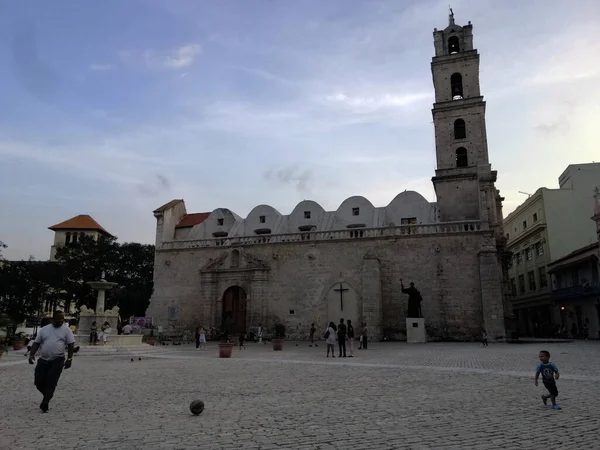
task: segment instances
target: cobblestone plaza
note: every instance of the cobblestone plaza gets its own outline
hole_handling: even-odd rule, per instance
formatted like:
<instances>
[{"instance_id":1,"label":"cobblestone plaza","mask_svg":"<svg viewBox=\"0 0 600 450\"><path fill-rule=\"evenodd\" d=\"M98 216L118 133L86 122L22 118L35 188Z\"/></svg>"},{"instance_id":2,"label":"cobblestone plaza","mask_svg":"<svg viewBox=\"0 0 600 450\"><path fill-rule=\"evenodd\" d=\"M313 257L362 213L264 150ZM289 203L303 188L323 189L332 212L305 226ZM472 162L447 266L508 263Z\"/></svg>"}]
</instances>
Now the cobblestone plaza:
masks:
<instances>
[{"instance_id":1,"label":"cobblestone plaza","mask_svg":"<svg viewBox=\"0 0 600 450\"><path fill-rule=\"evenodd\" d=\"M357 351L354 358L325 359L325 345L310 349L306 343L285 342L284 352L273 352L270 345L248 344L246 350L235 350L232 359L218 359L216 344L209 344L208 350L197 352L191 346L167 347L156 351L111 353L98 356L77 355L72 368L64 371L48 414L39 412L40 395L33 386L33 366L27 364L21 352L5 354L0 362L0 448L23 450L45 448L68 449L363 449L597 449L599 421L596 399L600 398L600 341L558 344L495 344L485 349L476 344L435 344L373 343L368 351ZM560 412L544 406L540 398L545 388L533 386L538 350L548 349L562 374L558 383ZM204 400L207 409L199 416L190 415L188 403L197 398Z\"/></svg>"}]
</instances>

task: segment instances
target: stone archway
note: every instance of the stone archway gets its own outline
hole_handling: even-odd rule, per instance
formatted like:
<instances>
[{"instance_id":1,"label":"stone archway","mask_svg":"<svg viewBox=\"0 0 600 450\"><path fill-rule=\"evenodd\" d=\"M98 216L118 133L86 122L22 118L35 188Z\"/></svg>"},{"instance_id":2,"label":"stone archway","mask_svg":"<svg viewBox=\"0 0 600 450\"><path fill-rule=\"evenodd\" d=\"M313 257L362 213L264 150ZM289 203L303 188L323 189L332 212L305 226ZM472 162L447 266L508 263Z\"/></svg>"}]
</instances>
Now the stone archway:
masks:
<instances>
[{"instance_id":1,"label":"stone archway","mask_svg":"<svg viewBox=\"0 0 600 450\"><path fill-rule=\"evenodd\" d=\"M358 296L356 292L348 283L343 282L339 282L331 286L327 295L327 323L332 321L337 325L342 317L345 320L350 319L355 327L358 323L360 314L358 302Z\"/></svg>"},{"instance_id":2,"label":"stone archway","mask_svg":"<svg viewBox=\"0 0 600 450\"><path fill-rule=\"evenodd\" d=\"M222 302L222 326L230 325L230 333L240 333L246 331L247 313L247 296L245 291L239 286L231 286L224 292Z\"/></svg>"}]
</instances>

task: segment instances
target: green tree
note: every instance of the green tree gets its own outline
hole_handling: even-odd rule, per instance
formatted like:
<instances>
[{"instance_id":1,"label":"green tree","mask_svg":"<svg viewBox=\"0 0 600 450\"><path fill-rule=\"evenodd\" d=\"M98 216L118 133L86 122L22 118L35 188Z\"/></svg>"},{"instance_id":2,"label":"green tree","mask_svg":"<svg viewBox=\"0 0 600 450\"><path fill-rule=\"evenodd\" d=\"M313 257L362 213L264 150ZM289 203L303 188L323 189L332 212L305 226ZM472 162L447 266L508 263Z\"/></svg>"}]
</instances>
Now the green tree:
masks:
<instances>
[{"instance_id":1,"label":"green tree","mask_svg":"<svg viewBox=\"0 0 600 450\"><path fill-rule=\"evenodd\" d=\"M4 258L2 253L3 249L7 248L7 245L2 241L0 241L0 260L3 260Z\"/></svg>"},{"instance_id":2,"label":"green tree","mask_svg":"<svg viewBox=\"0 0 600 450\"><path fill-rule=\"evenodd\" d=\"M28 317L36 313L40 308L40 296L34 293L36 282L32 276L30 262L26 261L15 261L4 264L0 267L0 315L6 319L7 323L7 335L12 336L19 325Z\"/></svg>"},{"instance_id":3,"label":"green tree","mask_svg":"<svg viewBox=\"0 0 600 450\"><path fill-rule=\"evenodd\" d=\"M118 283L117 287L107 292L106 307L119 306L121 316L125 318L131 315L144 315L153 289L153 276L154 246L135 243L117 243L116 238L101 236L97 241L90 237L85 237L76 244L63 247L57 250L56 258L64 268L64 288L68 293L76 298L77 306L83 305L95 309L96 293L87 285L88 281L99 280L103 271L107 280Z\"/></svg>"}]
</instances>

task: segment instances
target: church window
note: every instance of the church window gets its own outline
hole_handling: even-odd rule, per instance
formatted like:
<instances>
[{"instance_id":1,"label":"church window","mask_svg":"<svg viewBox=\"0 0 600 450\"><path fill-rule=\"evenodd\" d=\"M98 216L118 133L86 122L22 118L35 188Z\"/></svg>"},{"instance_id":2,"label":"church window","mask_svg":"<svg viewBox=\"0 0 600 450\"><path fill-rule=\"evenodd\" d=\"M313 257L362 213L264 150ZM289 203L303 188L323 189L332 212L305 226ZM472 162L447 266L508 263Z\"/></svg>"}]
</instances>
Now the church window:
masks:
<instances>
[{"instance_id":1,"label":"church window","mask_svg":"<svg viewBox=\"0 0 600 450\"><path fill-rule=\"evenodd\" d=\"M224 220L223 218L219 218L218 220L217 218L217 225L219 226L223 226L224 224Z\"/></svg>"},{"instance_id":2,"label":"church window","mask_svg":"<svg viewBox=\"0 0 600 450\"><path fill-rule=\"evenodd\" d=\"M526 257L528 261L532 260L533 258L533 249L532 247L528 247L526 250Z\"/></svg>"},{"instance_id":3,"label":"church window","mask_svg":"<svg viewBox=\"0 0 600 450\"><path fill-rule=\"evenodd\" d=\"M463 92L462 77L460 73L453 73L450 79L451 85L451 91L452 99L455 100L463 99Z\"/></svg>"},{"instance_id":4,"label":"church window","mask_svg":"<svg viewBox=\"0 0 600 450\"><path fill-rule=\"evenodd\" d=\"M259 222L261 223L265 223L266 221L266 216L259 216Z\"/></svg>"},{"instance_id":5,"label":"church window","mask_svg":"<svg viewBox=\"0 0 600 450\"><path fill-rule=\"evenodd\" d=\"M466 128L465 121L462 119L457 119L454 123L454 135L455 139L465 139L466 137Z\"/></svg>"},{"instance_id":6,"label":"church window","mask_svg":"<svg viewBox=\"0 0 600 450\"><path fill-rule=\"evenodd\" d=\"M72 234L72 243L75 244L77 243L78 234L76 232Z\"/></svg>"},{"instance_id":7,"label":"church window","mask_svg":"<svg viewBox=\"0 0 600 450\"><path fill-rule=\"evenodd\" d=\"M71 243L71 233L69 232L66 233L65 244L68 245Z\"/></svg>"},{"instance_id":8,"label":"church window","mask_svg":"<svg viewBox=\"0 0 600 450\"><path fill-rule=\"evenodd\" d=\"M449 38L448 42L448 46L449 54L455 54L459 52L460 51L459 44L459 40L457 36L453 36Z\"/></svg>"},{"instance_id":9,"label":"church window","mask_svg":"<svg viewBox=\"0 0 600 450\"><path fill-rule=\"evenodd\" d=\"M414 218L402 218L401 221L401 225L413 225L417 224L417 218L413 217Z\"/></svg>"},{"instance_id":10,"label":"church window","mask_svg":"<svg viewBox=\"0 0 600 450\"><path fill-rule=\"evenodd\" d=\"M353 207L352 210L352 215L354 216L358 216L360 213L360 209L357 207Z\"/></svg>"},{"instance_id":11,"label":"church window","mask_svg":"<svg viewBox=\"0 0 600 450\"><path fill-rule=\"evenodd\" d=\"M311 217L311 212L309 211L304 211L304 219L310 219Z\"/></svg>"},{"instance_id":12,"label":"church window","mask_svg":"<svg viewBox=\"0 0 600 450\"><path fill-rule=\"evenodd\" d=\"M240 256L240 252L237 250L233 250L231 253L231 268L235 268L239 267Z\"/></svg>"},{"instance_id":13,"label":"church window","mask_svg":"<svg viewBox=\"0 0 600 450\"><path fill-rule=\"evenodd\" d=\"M533 222L537 222L538 218L537 213L534 213L533 216Z\"/></svg>"},{"instance_id":14,"label":"church window","mask_svg":"<svg viewBox=\"0 0 600 450\"><path fill-rule=\"evenodd\" d=\"M459 167L467 167L468 165L468 157L467 150L463 147L461 147L456 150L456 166Z\"/></svg>"},{"instance_id":15,"label":"church window","mask_svg":"<svg viewBox=\"0 0 600 450\"><path fill-rule=\"evenodd\" d=\"M171 307L168 307L167 312L168 320L170 321L174 321L178 319L178 311L176 307Z\"/></svg>"},{"instance_id":16,"label":"church window","mask_svg":"<svg viewBox=\"0 0 600 450\"><path fill-rule=\"evenodd\" d=\"M523 221L522 226L523 226L523 230L527 229L527 221Z\"/></svg>"}]
</instances>

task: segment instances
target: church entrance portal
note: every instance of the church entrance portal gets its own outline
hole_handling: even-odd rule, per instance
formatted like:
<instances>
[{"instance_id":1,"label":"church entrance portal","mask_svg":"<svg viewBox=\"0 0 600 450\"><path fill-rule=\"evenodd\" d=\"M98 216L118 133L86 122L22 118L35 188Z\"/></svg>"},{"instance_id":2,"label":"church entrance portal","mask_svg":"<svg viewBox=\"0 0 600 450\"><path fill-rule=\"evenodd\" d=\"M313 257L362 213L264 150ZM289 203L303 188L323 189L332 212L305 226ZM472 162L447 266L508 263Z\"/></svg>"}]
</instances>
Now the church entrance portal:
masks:
<instances>
[{"instance_id":1,"label":"church entrance portal","mask_svg":"<svg viewBox=\"0 0 600 450\"><path fill-rule=\"evenodd\" d=\"M240 333L246 330L246 294L244 290L237 286L232 286L226 290L223 296L222 319L222 325L223 327L229 324L231 328L230 333Z\"/></svg>"},{"instance_id":2,"label":"church entrance portal","mask_svg":"<svg viewBox=\"0 0 600 450\"><path fill-rule=\"evenodd\" d=\"M345 320L350 319L355 327L358 325L359 317L358 298L356 293L352 287L348 284L343 282L338 282L330 288L327 298L328 308L327 323L332 321L337 325L342 317Z\"/></svg>"}]
</instances>

